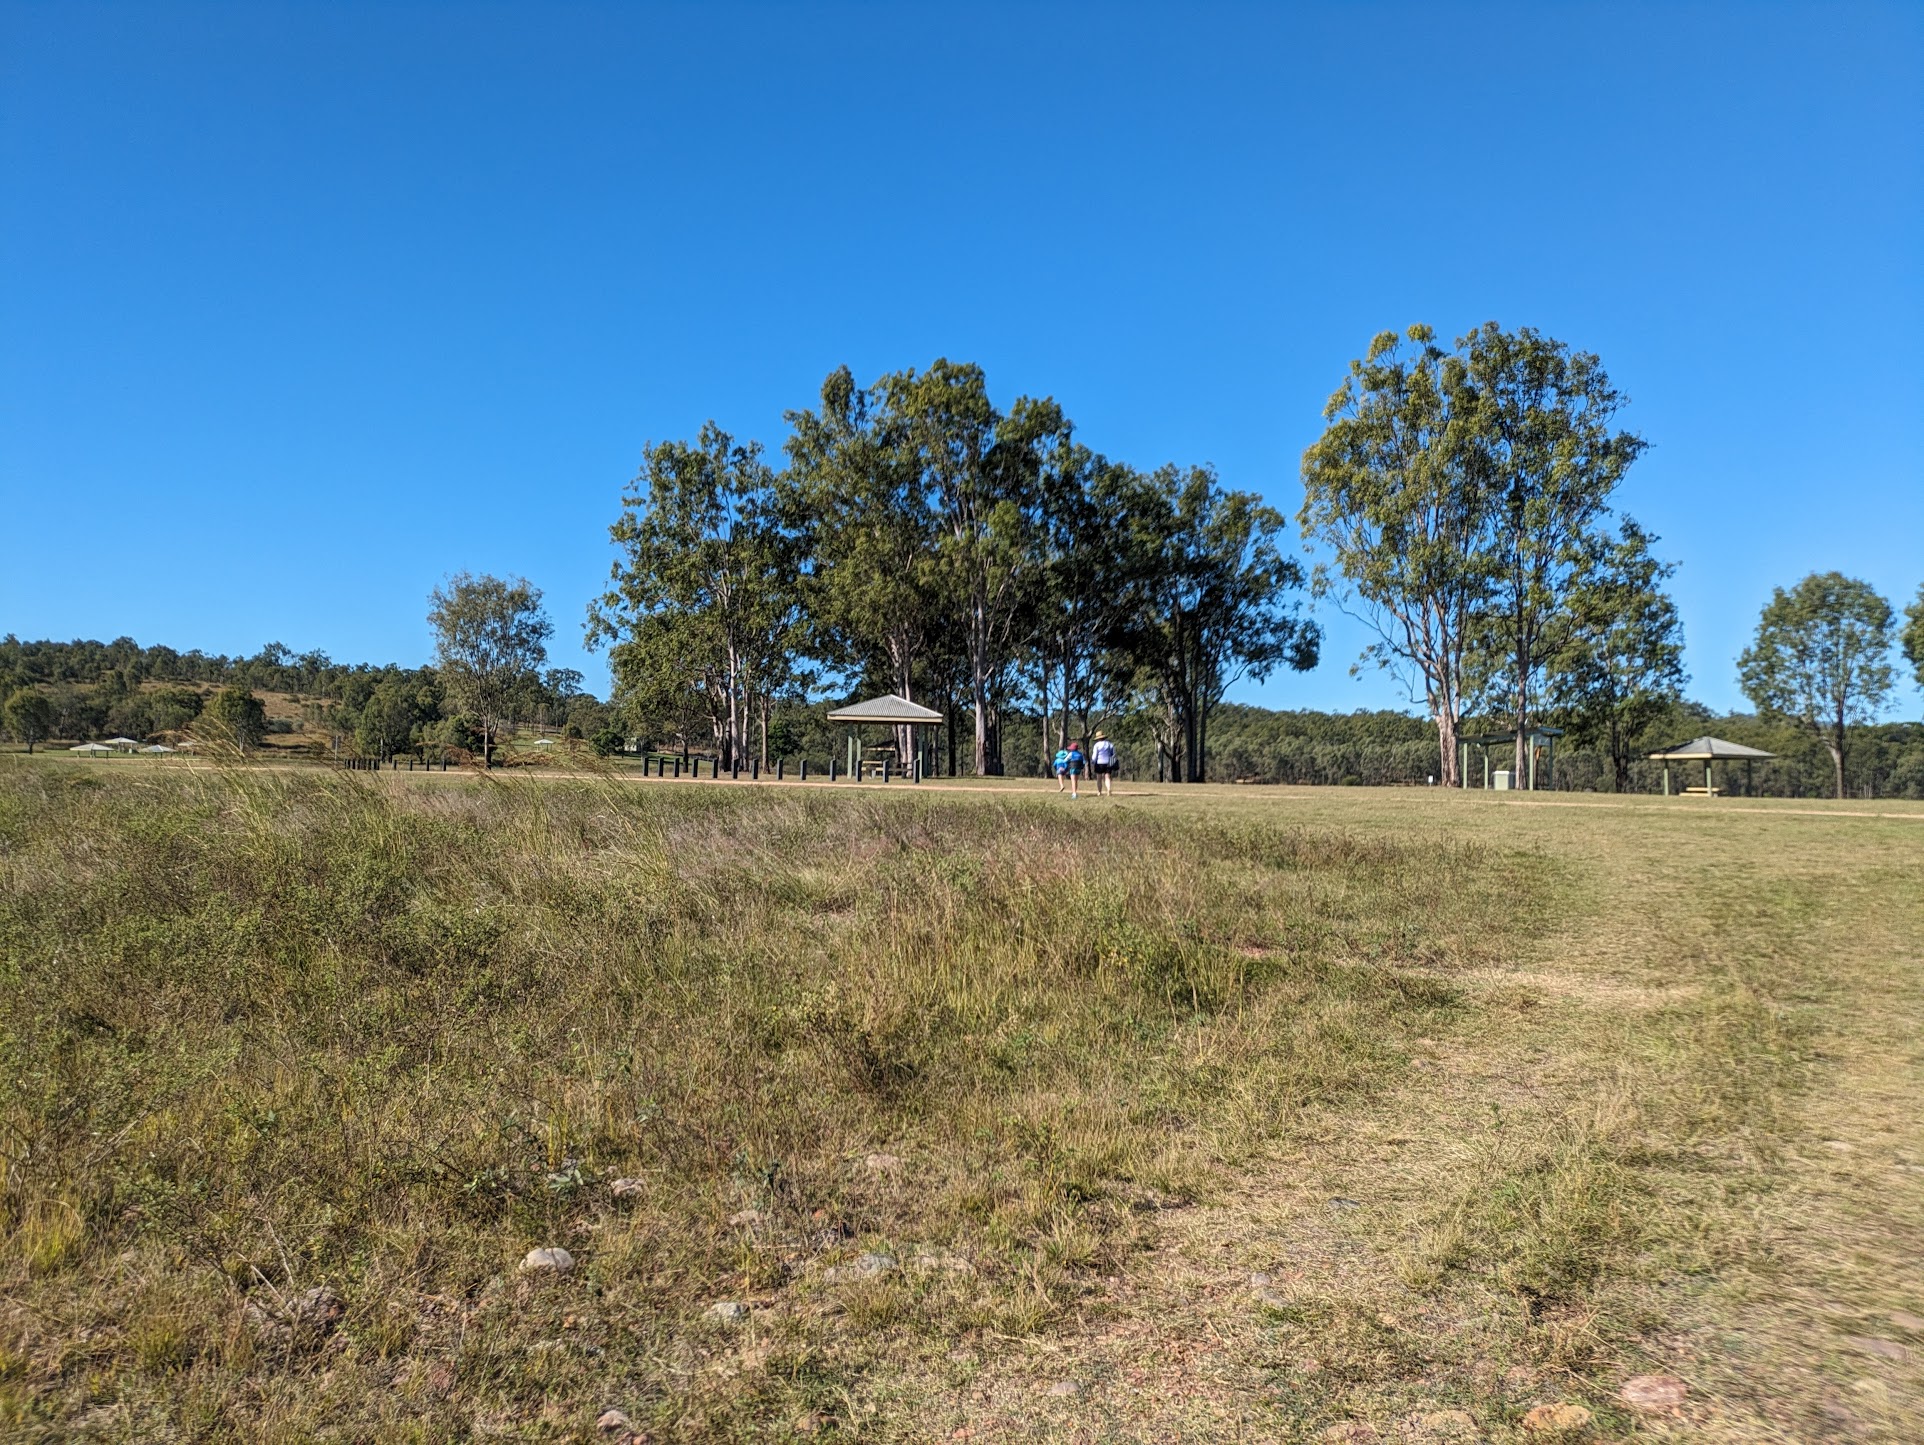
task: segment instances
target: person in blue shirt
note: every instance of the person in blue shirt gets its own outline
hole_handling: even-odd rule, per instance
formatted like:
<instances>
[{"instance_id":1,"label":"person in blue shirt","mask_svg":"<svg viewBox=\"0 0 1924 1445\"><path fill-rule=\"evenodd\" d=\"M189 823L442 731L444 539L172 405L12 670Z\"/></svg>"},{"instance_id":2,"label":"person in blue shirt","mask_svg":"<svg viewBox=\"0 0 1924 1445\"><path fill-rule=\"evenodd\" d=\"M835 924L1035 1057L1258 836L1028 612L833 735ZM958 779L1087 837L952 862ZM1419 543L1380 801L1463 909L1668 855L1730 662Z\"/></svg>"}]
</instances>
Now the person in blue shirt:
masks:
<instances>
[{"instance_id":1,"label":"person in blue shirt","mask_svg":"<svg viewBox=\"0 0 1924 1445\"><path fill-rule=\"evenodd\" d=\"M1058 793L1065 791L1067 787L1069 750L1065 747L1057 750L1054 756L1052 766L1054 774L1058 783Z\"/></svg>"},{"instance_id":2,"label":"person in blue shirt","mask_svg":"<svg viewBox=\"0 0 1924 1445\"><path fill-rule=\"evenodd\" d=\"M1066 751L1065 769L1069 785L1069 795L1073 800L1079 797L1079 780L1085 770L1085 757L1080 739L1071 740Z\"/></svg>"}]
</instances>

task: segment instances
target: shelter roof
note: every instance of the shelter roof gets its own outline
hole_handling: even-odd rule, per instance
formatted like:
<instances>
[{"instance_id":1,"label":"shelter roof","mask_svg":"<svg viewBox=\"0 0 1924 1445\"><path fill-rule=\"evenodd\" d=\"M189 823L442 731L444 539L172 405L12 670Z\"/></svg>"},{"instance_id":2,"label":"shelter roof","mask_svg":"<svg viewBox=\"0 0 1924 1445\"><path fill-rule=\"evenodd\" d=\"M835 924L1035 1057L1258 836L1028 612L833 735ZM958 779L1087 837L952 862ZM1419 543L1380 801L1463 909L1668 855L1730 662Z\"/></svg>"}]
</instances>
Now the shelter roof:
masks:
<instances>
[{"instance_id":1,"label":"shelter roof","mask_svg":"<svg viewBox=\"0 0 1924 1445\"><path fill-rule=\"evenodd\" d=\"M1514 743L1516 735L1513 729L1507 732L1460 737L1459 742L1480 746L1495 746ZM1524 730L1527 738L1555 738L1564 736L1564 729L1539 725Z\"/></svg>"},{"instance_id":2,"label":"shelter roof","mask_svg":"<svg viewBox=\"0 0 1924 1445\"><path fill-rule=\"evenodd\" d=\"M828 721L835 722L891 725L914 724L936 724L944 721L943 714L893 694L887 694L828 713Z\"/></svg>"},{"instance_id":3,"label":"shelter roof","mask_svg":"<svg viewBox=\"0 0 1924 1445\"><path fill-rule=\"evenodd\" d=\"M1709 736L1702 736L1692 741L1669 749L1653 752L1647 756L1654 760L1768 759L1776 756L1767 751Z\"/></svg>"}]
</instances>

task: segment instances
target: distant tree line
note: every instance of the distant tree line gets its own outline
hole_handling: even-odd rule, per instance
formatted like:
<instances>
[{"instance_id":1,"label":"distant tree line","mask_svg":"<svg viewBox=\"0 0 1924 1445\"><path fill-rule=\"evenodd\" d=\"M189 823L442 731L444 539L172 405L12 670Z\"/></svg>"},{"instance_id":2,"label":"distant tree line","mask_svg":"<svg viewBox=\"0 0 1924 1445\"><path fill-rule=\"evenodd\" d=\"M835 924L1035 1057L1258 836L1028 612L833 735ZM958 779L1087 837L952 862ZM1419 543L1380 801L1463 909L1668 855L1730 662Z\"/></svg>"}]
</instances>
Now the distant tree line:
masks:
<instances>
[{"instance_id":1,"label":"distant tree line","mask_svg":"<svg viewBox=\"0 0 1924 1445\"><path fill-rule=\"evenodd\" d=\"M1622 791L1650 786L1649 752L1709 726L1783 755L1761 770L1770 790L1806 794L1825 763L1830 791L1916 789L1911 725L1876 723L1895 695L1898 654L1924 687L1924 587L1902 617L1865 582L1828 572L1775 592L1737 669L1755 716L1717 719L1684 700L1683 634L1655 537L1614 506L1615 492L1646 443L1615 423L1625 403L1596 357L1529 330L1486 325L1445 348L1425 325L1378 335L1325 406L1325 432L1302 456L1301 537L1329 560L1310 575L1288 554L1285 519L1205 466L1138 468L1088 447L1055 401L1025 397L998 408L980 367L943 361L860 385L846 367L827 377L815 407L791 411L780 463L711 422L692 439L649 444L610 532L619 556L586 621L589 645L608 648L614 687L607 705L583 691L580 673L545 666L549 621L528 581L462 573L432 593L433 667L353 666L272 643L250 658L114 643L0 641L0 721L17 740L170 733L206 717L242 742L273 724L246 703L259 690L285 695L339 749L377 758L435 745L491 753L503 729L525 720L560 726L607 752L634 744L712 751L724 767L831 748L822 700L892 691L943 716L947 772L1039 771L1064 740L1105 726L1123 742L1139 777L1338 783L1460 782L1463 739L1505 735L1518 774L1537 725L1562 729L1560 783ZM1358 617L1376 634L1361 660L1397 674L1426 715L1281 713L1224 704L1236 682L1316 666L1323 639L1305 604L1314 595Z\"/></svg>"},{"instance_id":2,"label":"distant tree line","mask_svg":"<svg viewBox=\"0 0 1924 1445\"><path fill-rule=\"evenodd\" d=\"M297 655L273 642L254 655L234 657L139 644L125 637L111 641L24 642L9 634L0 639L0 723L15 740L32 745L52 738L91 739L120 734L142 740L197 731L250 747L273 730L301 725L326 737L332 752L382 759L431 747L487 752L502 725L541 724L585 738L608 730L608 710L582 687L581 673L572 669L517 668L509 686L474 697L460 687L450 690L444 668L339 663L318 652ZM260 692L284 697L283 716L270 720L259 699ZM490 711L468 711L470 700Z\"/></svg>"}]
</instances>

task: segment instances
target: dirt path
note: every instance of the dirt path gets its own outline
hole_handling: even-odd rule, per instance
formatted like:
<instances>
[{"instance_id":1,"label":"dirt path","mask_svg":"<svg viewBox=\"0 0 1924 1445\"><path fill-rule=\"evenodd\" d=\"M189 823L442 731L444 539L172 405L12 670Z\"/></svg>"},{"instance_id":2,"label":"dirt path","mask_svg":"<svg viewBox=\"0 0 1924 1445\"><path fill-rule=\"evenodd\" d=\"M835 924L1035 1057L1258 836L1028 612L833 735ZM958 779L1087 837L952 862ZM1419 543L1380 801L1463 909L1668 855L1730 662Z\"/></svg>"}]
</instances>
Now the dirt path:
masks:
<instances>
[{"instance_id":1,"label":"dirt path","mask_svg":"<svg viewBox=\"0 0 1924 1445\"><path fill-rule=\"evenodd\" d=\"M1152 1216L1153 1245L1083 1305L1074 1326L1042 1339L988 1342L936 1360L914 1403L962 1441L1537 1441L1521 1422L1535 1406L1580 1404L1593 1418L1573 1439L1665 1438L1728 1442L1924 1440L1924 1125L1918 1110L1924 1022L1924 902L1919 890L1851 884L1824 839L1791 822L1732 835L1714 815L1652 813L1629 833L1572 841L1542 815L1521 842L1578 871L1589 899L1525 958L1454 977L1467 1002L1462 1030L1417 1046L1401 1079L1360 1109L1310 1117L1259 1159L1228 1162L1207 1198ZM1606 1272L1571 1300L1540 1303L1475 1248L1449 1263L1456 1220L1567 1157L1584 1169L1612 1170L1638 1210ZM1738 1030L1755 1005L1800 1031L1779 1076L1722 1104L1691 1097L1678 1066L1684 1051L1725 1051L1734 1070L1756 1057ZM1689 1394L1675 1411L1636 1412L1615 1397L1626 1378L1657 1372L1684 1380ZM1924 875L1917 834L1886 829L1890 884ZM1713 892L1690 874L1657 875L1646 861L1692 850L1711 869Z\"/></svg>"}]
</instances>

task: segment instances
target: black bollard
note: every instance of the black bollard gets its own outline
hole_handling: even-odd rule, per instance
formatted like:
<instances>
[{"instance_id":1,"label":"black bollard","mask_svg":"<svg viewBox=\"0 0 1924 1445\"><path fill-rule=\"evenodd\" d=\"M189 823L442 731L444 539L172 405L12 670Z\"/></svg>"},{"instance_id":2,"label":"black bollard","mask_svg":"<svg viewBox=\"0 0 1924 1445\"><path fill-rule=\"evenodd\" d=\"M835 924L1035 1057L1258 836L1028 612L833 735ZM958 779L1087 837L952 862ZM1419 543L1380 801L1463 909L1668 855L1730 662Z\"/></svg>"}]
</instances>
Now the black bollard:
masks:
<instances>
[{"instance_id":1,"label":"black bollard","mask_svg":"<svg viewBox=\"0 0 1924 1445\"><path fill-rule=\"evenodd\" d=\"M884 758L882 764L881 775L881 779L886 785L890 780L891 764L889 759Z\"/></svg>"},{"instance_id":2,"label":"black bollard","mask_svg":"<svg viewBox=\"0 0 1924 1445\"><path fill-rule=\"evenodd\" d=\"M751 780L759 781L760 771L759 757L751 761Z\"/></svg>"},{"instance_id":3,"label":"black bollard","mask_svg":"<svg viewBox=\"0 0 1924 1445\"><path fill-rule=\"evenodd\" d=\"M799 763L799 779L804 782L807 780L808 762L805 756Z\"/></svg>"},{"instance_id":4,"label":"black bollard","mask_svg":"<svg viewBox=\"0 0 1924 1445\"><path fill-rule=\"evenodd\" d=\"M674 777L678 779L681 777L682 769L682 761L678 756L674 762Z\"/></svg>"},{"instance_id":5,"label":"black bollard","mask_svg":"<svg viewBox=\"0 0 1924 1445\"><path fill-rule=\"evenodd\" d=\"M775 765L775 777L778 782L783 780L785 774L784 759L777 758Z\"/></svg>"},{"instance_id":6,"label":"black bollard","mask_svg":"<svg viewBox=\"0 0 1924 1445\"><path fill-rule=\"evenodd\" d=\"M836 765L835 760L831 757L828 764L828 781L832 783L836 780Z\"/></svg>"}]
</instances>

